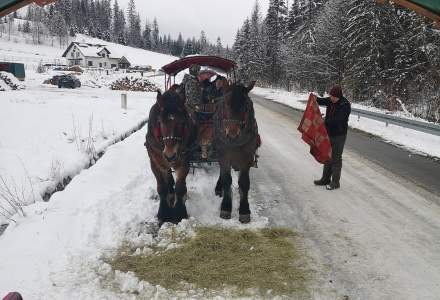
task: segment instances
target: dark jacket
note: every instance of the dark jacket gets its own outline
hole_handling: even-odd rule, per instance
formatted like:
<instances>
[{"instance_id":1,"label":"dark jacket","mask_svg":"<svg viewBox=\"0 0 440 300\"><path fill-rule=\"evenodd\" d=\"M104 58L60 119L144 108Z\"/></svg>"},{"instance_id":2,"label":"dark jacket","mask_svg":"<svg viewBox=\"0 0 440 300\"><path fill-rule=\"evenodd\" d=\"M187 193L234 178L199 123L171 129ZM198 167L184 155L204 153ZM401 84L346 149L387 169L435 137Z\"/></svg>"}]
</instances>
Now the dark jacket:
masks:
<instances>
[{"instance_id":1,"label":"dark jacket","mask_svg":"<svg viewBox=\"0 0 440 300\"><path fill-rule=\"evenodd\" d=\"M349 116L351 112L351 105L349 101L344 97L342 97L334 104L331 102L330 97L324 98L317 97L317 101L319 105L325 105L326 107L325 125L329 136L339 136L347 134Z\"/></svg>"}]
</instances>

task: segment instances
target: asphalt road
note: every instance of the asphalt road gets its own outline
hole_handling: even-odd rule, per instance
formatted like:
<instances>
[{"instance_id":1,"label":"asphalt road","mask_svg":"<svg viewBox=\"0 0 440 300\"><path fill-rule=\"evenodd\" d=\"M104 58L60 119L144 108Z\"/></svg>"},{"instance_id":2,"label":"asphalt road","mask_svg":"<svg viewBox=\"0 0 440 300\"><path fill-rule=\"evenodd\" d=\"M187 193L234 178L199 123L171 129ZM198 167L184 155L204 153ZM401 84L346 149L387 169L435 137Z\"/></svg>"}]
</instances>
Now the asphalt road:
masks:
<instances>
[{"instance_id":1,"label":"asphalt road","mask_svg":"<svg viewBox=\"0 0 440 300\"><path fill-rule=\"evenodd\" d=\"M303 237L306 256L310 258L308 265L314 272L308 299L437 299L440 292L440 190L436 179L440 178L440 167L438 163L428 158L415 155L363 133L350 130L343 156L343 167L340 190L330 191L313 185L313 180L320 177L322 168L308 152L309 148L301 139L297 128L301 113L285 106L252 96L263 144L260 150L259 168L251 170L251 182L250 199L256 206L258 215L267 217L271 225L292 228Z\"/></svg>"},{"instance_id":2,"label":"asphalt road","mask_svg":"<svg viewBox=\"0 0 440 300\"><path fill-rule=\"evenodd\" d=\"M345 148L350 150L375 163L395 174L402 177L423 188L440 196L440 160L413 153L405 149L386 142L379 137L350 128ZM251 95L254 103L279 114L289 117L299 125L303 112L279 103L274 102L255 95Z\"/></svg>"}]
</instances>

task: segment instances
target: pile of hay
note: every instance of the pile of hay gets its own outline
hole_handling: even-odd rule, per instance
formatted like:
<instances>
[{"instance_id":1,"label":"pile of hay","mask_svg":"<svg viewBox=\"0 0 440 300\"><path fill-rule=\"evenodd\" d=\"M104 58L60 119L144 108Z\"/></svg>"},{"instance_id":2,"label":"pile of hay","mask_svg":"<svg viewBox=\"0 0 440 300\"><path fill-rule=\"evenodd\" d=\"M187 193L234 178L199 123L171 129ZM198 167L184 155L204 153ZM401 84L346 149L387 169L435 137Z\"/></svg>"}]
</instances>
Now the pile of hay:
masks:
<instances>
[{"instance_id":1,"label":"pile of hay","mask_svg":"<svg viewBox=\"0 0 440 300\"><path fill-rule=\"evenodd\" d=\"M186 239L175 248L169 250L159 247L154 248L149 254L135 254L125 248L109 262L113 269L125 272L133 271L138 279L176 291L186 290L182 283L189 284L195 288L221 292L224 288L233 288L239 296L253 294L267 295L304 296L307 292L306 285L310 277L310 272L305 269L305 258L299 237L290 230L277 228L260 230L256 231L206 227L196 229L195 237Z\"/></svg>"},{"instance_id":2,"label":"pile of hay","mask_svg":"<svg viewBox=\"0 0 440 300\"><path fill-rule=\"evenodd\" d=\"M149 81L148 79L140 77L125 77L120 79L119 79L112 83L110 87L113 90L138 91L149 92L155 92L159 89L158 88L155 84Z\"/></svg>"}]
</instances>

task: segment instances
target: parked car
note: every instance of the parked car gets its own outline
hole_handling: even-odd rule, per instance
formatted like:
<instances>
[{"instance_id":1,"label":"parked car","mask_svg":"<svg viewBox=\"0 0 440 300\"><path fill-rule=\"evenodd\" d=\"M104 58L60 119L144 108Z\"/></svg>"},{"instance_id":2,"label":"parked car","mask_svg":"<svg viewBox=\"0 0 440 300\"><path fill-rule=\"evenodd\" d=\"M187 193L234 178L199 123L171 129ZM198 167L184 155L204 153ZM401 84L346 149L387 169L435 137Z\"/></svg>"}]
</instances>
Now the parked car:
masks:
<instances>
[{"instance_id":1,"label":"parked car","mask_svg":"<svg viewBox=\"0 0 440 300\"><path fill-rule=\"evenodd\" d=\"M81 87L81 83L80 80L73 75L61 75L60 77L59 75L57 82L58 88L72 88L72 89Z\"/></svg>"}]
</instances>

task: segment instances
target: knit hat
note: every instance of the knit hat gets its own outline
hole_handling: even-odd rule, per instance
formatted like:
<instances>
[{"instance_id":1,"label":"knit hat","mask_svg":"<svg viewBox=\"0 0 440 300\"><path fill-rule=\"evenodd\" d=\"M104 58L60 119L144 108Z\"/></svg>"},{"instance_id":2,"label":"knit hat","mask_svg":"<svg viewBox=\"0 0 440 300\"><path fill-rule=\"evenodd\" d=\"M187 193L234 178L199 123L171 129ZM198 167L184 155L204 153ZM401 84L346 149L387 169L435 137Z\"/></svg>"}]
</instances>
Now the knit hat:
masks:
<instances>
[{"instance_id":1,"label":"knit hat","mask_svg":"<svg viewBox=\"0 0 440 300\"><path fill-rule=\"evenodd\" d=\"M11 292L7 294L3 299L4 300L23 300L22 296L17 292Z\"/></svg>"},{"instance_id":2,"label":"knit hat","mask_svg":"<svg viewBox=\"0 0 440 300\"><path fill-rule=\"evenodd\" d=\"M332 96L337 97L337 98L341 98L343 96L342 91L342 90L341 86L337 85L336 85L332 87L329 93L331 97Z\"/></svg>"}]
</instances>

